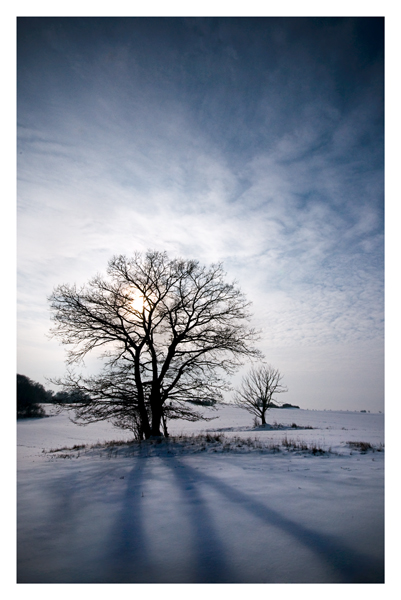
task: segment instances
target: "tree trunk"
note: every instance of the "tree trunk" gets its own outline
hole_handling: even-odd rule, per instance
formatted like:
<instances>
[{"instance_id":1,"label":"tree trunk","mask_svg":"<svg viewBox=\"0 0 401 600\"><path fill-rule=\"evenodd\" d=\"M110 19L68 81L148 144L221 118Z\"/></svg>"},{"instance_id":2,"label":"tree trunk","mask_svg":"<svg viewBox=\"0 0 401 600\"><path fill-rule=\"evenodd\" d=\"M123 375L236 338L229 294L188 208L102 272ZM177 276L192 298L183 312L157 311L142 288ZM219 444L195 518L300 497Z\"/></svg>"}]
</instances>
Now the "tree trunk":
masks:
<instances>
[{"instance_id":1,"label":"tree trunk","mask_svg":"<svg viewBox=\"0 0 401 600\"><path fill-rule=\"evenodd\" d=\"M141 433L147 440L152 435L150 426L147 412L145 407L144 406L139 409L141 425Z\"/></svg>"},{"instance_id":2,"label":"tree trunk","mask_svg":"<svg viewBox=\"0 0 401 600\"><path fill-rule=\"evenodd\" d=\"M261 424L264 425L266 424L265 416L265 412L261 412Z\"/></svg>"},{"instance_id":3,"label":"tree trunk","mask_svg":"<svg viewBox=\"0 0 401 600\"><path fill-rule=\"evenodd\" d=\"M138 405L139 413L141 424L141 428L143 436L148 440L151 435L151 431L147 409L146 409L141 375L139 357L140 359L140 352L136 350L134 363L135 365L135 381L137 389L138 395Z\"/></svg>"},{"instance_id":4,"label":"tree trunk","mask_svg":"<svg viewBox=\"0 0 401 600\"><path fill-rule=\"evenodd\" d=\"M164 435L167 439L169 437L166 420L163 411L162 414L162 420Z\"/></svg>"},{"instance_id":5,"label":"tree trunk","mask_svg":"<svg viewBox=\"0 0 401 600\"><path fill-rule=\"evenodd\" d=\"M152 417L151 436L160 437L163 435L160 430L161 423L162 419L162 407L160 393L159 389L153 389L150 400L151 413Z\"/></svg>"},{"instance_id":6,"label":"tree trunk","mask_svg":"<svg viewBox=\"0 0 401 600\"><path fill-rule=\"evenodd\" d=\"M161 418L161 412L158 410L152 410L152 419L151 436L154 437L161 437L162 435L161 430L160 432Z\"/></svg>"}]
</instances>

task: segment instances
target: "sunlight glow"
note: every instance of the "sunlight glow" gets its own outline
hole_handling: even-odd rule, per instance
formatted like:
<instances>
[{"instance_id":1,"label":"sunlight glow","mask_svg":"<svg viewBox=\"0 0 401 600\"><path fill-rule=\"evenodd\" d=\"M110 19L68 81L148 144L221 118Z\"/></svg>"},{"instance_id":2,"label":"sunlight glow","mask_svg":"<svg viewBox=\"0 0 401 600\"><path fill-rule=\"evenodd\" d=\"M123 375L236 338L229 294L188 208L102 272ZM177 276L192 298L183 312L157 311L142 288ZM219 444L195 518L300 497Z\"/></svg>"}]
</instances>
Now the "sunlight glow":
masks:
<instances>
[{"instance_id":1,"label":"sunlight glow","mask_svg":"<svg viewBox=\"0 0 401 600\"><path fill-rule=\"evenodd\" d=\"M144 305L145 301L144 297L141 295L136 295L131 301L131 308L136 312L142 313L144 309Z\"/></svg>"}]
</instances>

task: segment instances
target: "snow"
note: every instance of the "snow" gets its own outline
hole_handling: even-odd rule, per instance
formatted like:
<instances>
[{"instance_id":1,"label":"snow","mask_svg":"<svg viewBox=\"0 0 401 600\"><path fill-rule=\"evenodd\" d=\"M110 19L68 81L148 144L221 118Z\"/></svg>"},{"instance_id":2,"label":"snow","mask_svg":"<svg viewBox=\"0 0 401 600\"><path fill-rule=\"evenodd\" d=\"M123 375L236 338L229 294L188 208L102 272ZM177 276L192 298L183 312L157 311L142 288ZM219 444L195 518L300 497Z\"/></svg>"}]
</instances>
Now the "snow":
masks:
<instances>
[{"instance_id":1,"label":"snow","mask_svg":"<svg viewBox=\"0 0 401 600\"><path fill-rule=\"evenodd\" d=\"M254 429L251 415L234 406L223 406L207 413L219 417L209 422L187 423L180 421L169 423L170 436L224 433L223 443L203 443L195 436L191 444L173 440L103 448L95 444L115 440L129 440L132 436L105 423L81 427L72 424L65 413L43 419L18 421L18 583L382 583L384 578L384 420L383 414L285 409L273 409L268 414L269 427ZM348 441L370 442L376 449L363 453L347 445ZM280 444L285 437L299 445L297 450L289 450ZM302 445L324 449L321 455L298 449ZM85 449L48 451L83 444Z\"/></svg>"}]
</instances>

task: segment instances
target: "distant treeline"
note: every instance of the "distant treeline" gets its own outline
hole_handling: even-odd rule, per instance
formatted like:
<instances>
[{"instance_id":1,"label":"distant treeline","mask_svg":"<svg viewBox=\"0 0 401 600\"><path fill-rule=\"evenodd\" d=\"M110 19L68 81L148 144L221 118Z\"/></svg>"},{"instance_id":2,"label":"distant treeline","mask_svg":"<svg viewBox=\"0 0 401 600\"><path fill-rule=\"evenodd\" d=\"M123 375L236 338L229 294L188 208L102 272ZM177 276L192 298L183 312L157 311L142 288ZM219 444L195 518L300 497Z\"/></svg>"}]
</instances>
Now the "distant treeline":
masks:
<instances>
[{"instance_id":1,"label":"distant treeline","mask_svg":"<svg viewBox=\"0 0 401 600\"><path fill-rule=\"evenodd\" d=\"M17 418L38 418L46 416L44 409L39 405L44 404L56 404L63 403L67 404L85 401L85 395L75 392L63 392L61 391L56 393L51 390L46 390L42 384L33 381L25 375L17 374Z\"/></svg>"},{"instance_id":2,"label":"distant treeline","mask_svg":"<svg viewBox=\"0 0 401 600\"><path fill-rule=\"evenodd\" d=\"M83 393L77 392L69 392L61 391L56 393L51 390L46 390L42 384L33 381L25 375L17 374L17 418L38 418L45 417L46 414L41 404L66 404L81 403L89 400L89 397ZM270 408L298 408L300 407L286 403L279 405L272 403Z\"/></svg>"}]
</instances>

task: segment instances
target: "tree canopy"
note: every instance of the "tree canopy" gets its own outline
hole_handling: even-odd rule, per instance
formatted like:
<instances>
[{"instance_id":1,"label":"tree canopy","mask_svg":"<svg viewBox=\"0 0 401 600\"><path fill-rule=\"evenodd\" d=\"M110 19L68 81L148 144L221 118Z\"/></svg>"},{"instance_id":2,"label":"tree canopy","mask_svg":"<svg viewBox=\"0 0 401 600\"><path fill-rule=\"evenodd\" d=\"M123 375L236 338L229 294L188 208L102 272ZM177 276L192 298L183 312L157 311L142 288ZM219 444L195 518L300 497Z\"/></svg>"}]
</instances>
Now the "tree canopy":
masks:
<instances>
[{"instance_id":1,"label":"tree canopy","mask_svg":"<svg viewBox=\"0 0 401 600\"><path fill-rule=\"evenodd\" d=\"M252 345L257 339L257 332L249 326L249 303L235 283L226 283L222 265L202 266L196 260L170 259L165 252L149 251L144 255L137 253L130 259L123 256L114 257L109 263L106 277L98 275L80 289L73 285L61 285L55 288L49 300L54 322L52 334L68 347L67 362L70 368L64 379L54 381L61 384L65 391L79 391L91 399L76 405L75 419L80 422L109 419L119 426L132 428L140 438L161 435L161 425L167 434L166 420L173 418L198 419L202 414L194 407L214 404L229 387L225 377L231 374L241 365L244 358L257 358L262 354ZM71 368L97 349L102 349L103 369L99 376L84 377L75 373Z\"/></svg>"}]
</instances>

